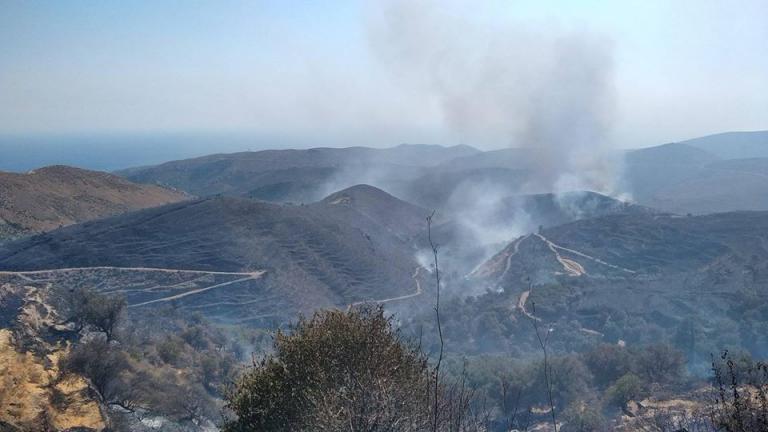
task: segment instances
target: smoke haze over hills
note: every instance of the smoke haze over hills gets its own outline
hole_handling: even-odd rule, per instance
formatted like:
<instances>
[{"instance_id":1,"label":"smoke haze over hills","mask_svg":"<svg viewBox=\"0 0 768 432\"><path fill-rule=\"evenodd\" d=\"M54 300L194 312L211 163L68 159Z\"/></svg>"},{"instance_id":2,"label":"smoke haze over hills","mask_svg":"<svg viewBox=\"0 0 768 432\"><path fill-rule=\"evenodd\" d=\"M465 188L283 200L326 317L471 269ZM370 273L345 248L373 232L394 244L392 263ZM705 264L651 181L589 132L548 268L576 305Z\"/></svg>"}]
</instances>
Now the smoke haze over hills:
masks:
<instances>
[{"instance_id":1,"label":"smoke haze over hills","mask_svg":"<svg viewBox=\"0 0 768 432\"><path fill-rule=\"evenodd\" d=\"M615 96L612 46L609 37L588 32L543 31L529 28L522 21L500 26L485 25L465 19L469 8L452 2L423 2L394 1L388 3L371 26L371 43L396 80L422 94L430 95L439 104L445 123L464 142L495 146L524 147L531 149L534 175L528 180L531 191L588 189L608 193L615 192L616 168L610 159Z\"/></svg>"}]
</instances>

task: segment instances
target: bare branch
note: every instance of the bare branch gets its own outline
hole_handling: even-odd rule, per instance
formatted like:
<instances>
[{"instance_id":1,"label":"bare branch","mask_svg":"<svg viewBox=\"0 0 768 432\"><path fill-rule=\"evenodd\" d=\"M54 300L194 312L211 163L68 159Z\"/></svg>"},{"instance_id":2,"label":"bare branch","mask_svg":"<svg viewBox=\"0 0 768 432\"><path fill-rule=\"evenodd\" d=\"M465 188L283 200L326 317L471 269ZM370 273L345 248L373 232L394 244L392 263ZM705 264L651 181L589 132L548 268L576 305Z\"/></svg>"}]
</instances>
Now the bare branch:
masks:
<instances>
[{"instance_id":1,"label":"bare branch","mask_svg":"<svg viewBox=\"0 0 768 432\"><path fill-rule=\"evenodd\" d=\"M435 214L434 210L427 218L428 241L432 250L434 259L434 270L436 285L436 297L435 308L436 321L440 345L438 359L434 371L434 398L432 431L435 432L438 430L439 417L439 400L438 396L439 392L440 372L441 365L444 353L444 342L441 325L440 312L440 293L441 289L440 282L440 276L438 258L438 247L433 241L431 234L432 221Z\"/></svg>"}]
</instances>

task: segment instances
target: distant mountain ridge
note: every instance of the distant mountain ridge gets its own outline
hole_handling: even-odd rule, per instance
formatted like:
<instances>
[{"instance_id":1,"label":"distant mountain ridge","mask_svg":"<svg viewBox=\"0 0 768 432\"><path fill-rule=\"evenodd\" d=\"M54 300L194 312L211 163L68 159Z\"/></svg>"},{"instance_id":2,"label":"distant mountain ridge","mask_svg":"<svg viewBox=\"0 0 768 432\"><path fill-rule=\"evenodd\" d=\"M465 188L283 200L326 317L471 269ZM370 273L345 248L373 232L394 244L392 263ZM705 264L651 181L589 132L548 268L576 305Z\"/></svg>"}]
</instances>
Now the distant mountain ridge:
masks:
<instances>
[{"instance_id":1,"label":"distant mountain ridge","mask_svg":"<svg viewBox=\"0 0 768 432\"><path fill-rule=\"evenodd\" d=\"M722 159L739 159L760 157L761 158L768 157L768 131L745 131L741 132L727 132L686 140L679 143L702 149Z\"/></svg>"},{"instance_id":2,"label":"distant mountain ridge","mask_svg":"<svg viewBox=\"0 0 768 432\"><path fill-rule=\"evenodd\" d=\"M720 134L628 152L625 159L625 187L638 203L680 214L702 214L743 210L768 210L768 139L768 131L752 132L734 132Z\"/></svg>"},{"instance_id":3,"label":"distant mountain ridge","mask_svg":"<svg viewBox=\"0 0 768 432\"><path fill-rule=\"evenodd\" d=\"M508 195L531 193L527 189L537 169L533 149L522 147L483 152L467 146L402 145L385 149L361 147L290 150L271 150L214 155L165 163L160 165L122 170L117 173L135 182L168 185L199 196L217 195L242 196L274 202L313 202L334 191L362 183L374 185L404 199L431 208L450 208L461 204L478 191L493 185ZM768 177L763 177L760 165L768 162L758 160L768 155L768 131L730 132L647 148L626 151L619 170L622 175L617 191L628 193L639 204L681 214L692 213L697 214L741 210L768 210ZM756 159L749 162L734 162L745 158Z\"/></svg>"},{"instance_id":4,"label":"distant mountain ridge","mask_svg":"<svg viewBox=\"0 0 768 432\"><path fill-rule=\"evenodd\" d=\"M416 145L404 144L395 147L382 149L363 147L333 148L316 148L297 150L270 150L212 155L198 158L167 162L156 166L135 168L116 172L132 181L143 183L169 185L199 196L222 194L233 196L245 196L272 201L314 201L335 190L361 183L368 183L366 179L376 178L376 172L384 172L393 177L414 177L422 167L433 166L450 159L480 152L468 146L445 147L434 145Z\"/></svg>"}]
</instances>

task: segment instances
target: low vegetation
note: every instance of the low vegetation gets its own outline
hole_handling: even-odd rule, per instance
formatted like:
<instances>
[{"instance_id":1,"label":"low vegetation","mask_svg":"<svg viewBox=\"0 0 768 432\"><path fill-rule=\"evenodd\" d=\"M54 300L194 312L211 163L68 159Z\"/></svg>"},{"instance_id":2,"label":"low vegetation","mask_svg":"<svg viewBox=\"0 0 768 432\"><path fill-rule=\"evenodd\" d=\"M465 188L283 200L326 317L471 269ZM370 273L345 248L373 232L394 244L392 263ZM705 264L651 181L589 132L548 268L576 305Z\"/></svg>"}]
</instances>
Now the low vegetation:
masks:
<instances>
[{"instance_id":1,"label":"low vegetation","mask_svg":"<svg viewBox=\"0 0 768 432\"><path fill-rule=\"evenodd\" d=\"M227 397L227 405L237 417L225 425L224 430L230 432L263 431L427 431L433 429L436 422L439 431L482 431L480 418L474 411L463 383L459 386L442 380L436 396L432 390L433 370L417 346L405 341L380 308L346 311L328 311L317 313L310 319L301 319L288 333L279 332L275 338L274 353L267 356L244 374ZM432 409L436 397L438 408L437 415Z\"/></svg>"},{"instance_id":2,"label":"low vegetation","mask_svg":"<svg viewBox=\"0 0 768 432\"><path fill-rule=\"evenodd\" d=\"M718 429L728 432L768 431L768 363L752 360L749 356L739 355L733 355L726 351L713 364L715 395L714 402L709 411L713 423Z\"/></svg>"},{"instance_id":3,"label":"low vegetation","mask_svg":"<svg viewBox=\"0 0 768 432\"><path fill-rule=\"evenodd\" d=\"M139 320L126 313L124 300L116 296L101 294L92 290L80 289L67 298L65 321L71 323L77 334L69 354L59 359L59 369L66 375L85 377L90 385L97 400L107 409L115 430L130 430L131 419L147 414L158 415L177 423L210 424L220 416L225 385L233 380L243 356L243 348L198 315L181 315L171 309L159 311L156 316L142 316Z\"/></svg>"}]
</instances>

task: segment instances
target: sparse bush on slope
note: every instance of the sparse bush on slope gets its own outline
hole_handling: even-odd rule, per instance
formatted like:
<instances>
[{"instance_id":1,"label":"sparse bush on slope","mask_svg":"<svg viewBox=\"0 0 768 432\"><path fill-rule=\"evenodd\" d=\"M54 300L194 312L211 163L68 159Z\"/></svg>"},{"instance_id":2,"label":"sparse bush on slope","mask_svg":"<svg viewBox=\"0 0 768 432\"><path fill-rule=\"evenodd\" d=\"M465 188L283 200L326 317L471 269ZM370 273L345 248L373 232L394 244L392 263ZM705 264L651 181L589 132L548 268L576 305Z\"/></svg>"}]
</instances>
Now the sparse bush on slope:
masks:
<instances>
[{"instance_id":1,"label":"sparse bush on slope","mask_svg":"<svg viewBox=\"0 0 768 432\"><path fill-rule=\"evenodd\" d=\"M64 305L64 310L68 321L74 323L77 331L90 327L104 333L108 342L114 338L114 333L127 305L126 299L122 295L105 294L86 287L79 287L66 296L67 300Z\"/></svg>"}]
</instances>

